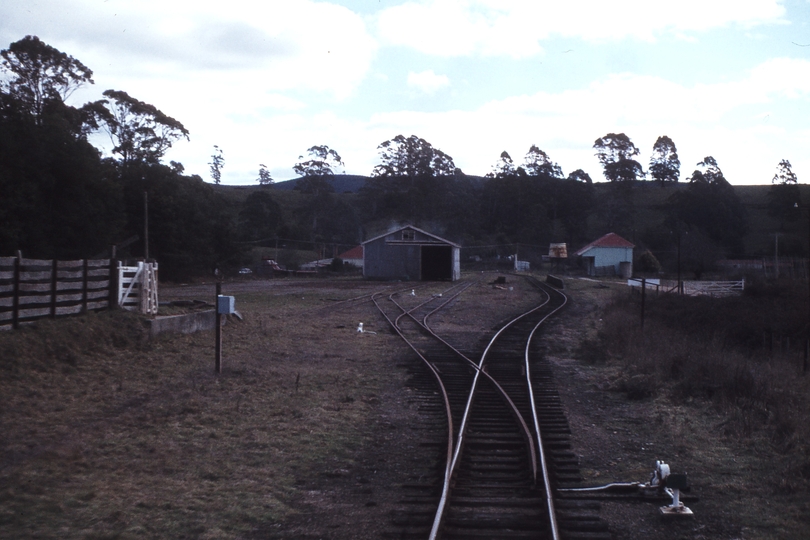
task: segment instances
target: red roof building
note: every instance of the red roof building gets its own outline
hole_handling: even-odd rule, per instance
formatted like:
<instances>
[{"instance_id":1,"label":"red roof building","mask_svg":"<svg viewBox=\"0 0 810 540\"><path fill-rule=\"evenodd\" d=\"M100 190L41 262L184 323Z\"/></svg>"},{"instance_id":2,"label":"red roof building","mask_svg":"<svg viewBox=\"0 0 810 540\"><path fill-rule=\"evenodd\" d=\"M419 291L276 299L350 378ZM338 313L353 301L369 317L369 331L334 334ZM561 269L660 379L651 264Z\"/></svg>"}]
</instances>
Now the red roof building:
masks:
<instances>
[{"instance_id":1,"label":"red roof building","mask_svg":"<svg viewBox=\"0 0 810 540\"><path fill-rule=\"evenodd\" d=\"M363 268L363 255L364 253L362 244L355 247L338 255L339 258L345 263L347 263L356 267Z\"/></svg>"},{"instance_id":2,"label":"red roof building","mask_svg":"<svg viewBox=\"0 0 810 540\"><path fill-rule=\"evenodd\" d=\"M627 277L632 277L632 265L634 244L614 233L609 233L576 251L575 255L582 258L588 275L613 275L618 274Z\"/></svg>"}]
</instances>

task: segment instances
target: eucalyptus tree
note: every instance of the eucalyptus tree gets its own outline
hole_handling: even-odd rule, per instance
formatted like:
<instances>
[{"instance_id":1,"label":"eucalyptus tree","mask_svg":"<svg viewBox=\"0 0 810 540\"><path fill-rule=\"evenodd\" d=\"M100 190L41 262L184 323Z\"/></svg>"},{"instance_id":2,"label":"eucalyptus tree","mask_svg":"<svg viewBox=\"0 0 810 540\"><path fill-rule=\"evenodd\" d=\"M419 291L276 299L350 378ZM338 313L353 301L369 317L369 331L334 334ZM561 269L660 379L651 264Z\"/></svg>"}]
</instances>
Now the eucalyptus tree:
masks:
<instances>
[{"instance_id":1,"label":"eucalyptus tree","mask_svg":"<svg viewBox=\"0 0 810 540\"><path fill-rule=\"evenodd\" d=\"M663 185L669 182L678 183L680 172L680 163L675 144L668 136L664 135L659 137L654 144L650 164L649 172L652 177Z\"/></svg>"},{"instance_id":2,"label":"eucalyptus tree","mask_svg":"<svg viewBox=\"0 0 810 540\"><path fill-rule=\"evenodd\" d=\"M20 40L10 44L9 48L0 52L2 59L2 69L13 76L6 84L8 93L20 102L27 111L40 123L45 105L49 100L57 100L63 103L72 93L85 84L93 84L92 71L80 61L65 53L41 41L38 37L29 35Z\"/></svg>"},{"instance_id":3,"label":"eucalyptus tree","mask_svg":"<svg viewBox=\"0 0 810 540\"><path fill-rule=\"evenodd\" d=\"M363 190L366 201L370 204L372 217L383 210L395 213L402 218L414 220L439 218L450 203L446 196L451 190L455 177L456 168L451 156L433 146L425 140L414 135L407 137L398 135L392 139L385 141L378 146L380 163L373 168L370 181Z\"/></svg>"},{"instance_id":4,"label":"eucalyptus tree","mask_svg":"<svg viewBox=\"0 0 810 540\"><path fill-rule=\"evenodd\" d=\"M335 205L335 201L331 194L335 191L332 182L336 172L342 170L344 163L338 152L327 145L315 145L308 149L306 155L299 156L298 161L292 168L301 177L296 181L295 189L310 196L307 200L307 204L301 217L308 220L312 241L317 241L329 237L327 219Z\"/></svg>"},{"instance_id":5,"label":"eucalyptus tree","mask_svg":"<svg viewBox=\"0 0 810 540\"><path fill-rule=\"evenodd\" d=\"M568 180L574 182L584 183L589 185L593 185L593 181L589 174L581 169L577 169L568 175Z\"/></svg>"},{"instance_id":6,"label":"eucalyptus tree","mask_svg":"<svg viewBox=\"0 0 810 540\"><path fill-rule=\"evenodd\" d=\"M563 225L566 233L565 240L570 244L584 243L587 237L588 229L588 218L593 212L596 203L595 190L591 177L580 168L570 173L562 185L559 207L559 218Z\"/></svg>"},{"instance_id":7,"label":"eucalyptus tree","mask_svg":"<svg viewBox=\"0 0 810 540\"><path fill-rule=\"evenodd\" d=\"M211 162L209 163L210 173L215 185L219 185L221 181L221 171L224 167L225 159L224 161L223 150L218 145L214 145L214 152L211 156Z\"/></svg>"},{"instance_id":8,"label":"eucalyptus tree","mask_svg":"<svg viewBox=\"0 0 810 540\"><path fill-rule=\"evenodd\" d=\"M691 175L689 184L686 190L675 195L669 199L677 218L688 225L696 228L726 249L729 254L741 254L743 250L742 239L748 231L747 214L733 187L725 177L715 158L709 155L697 164L695 171Z\"/></svg>"},{"instance_id":9,"label":"eucalyptus tree","mask_svg":"<svg viewBox=\"0 0 810 540\"><path fill-rule=\"evenodd\" d=\"M106 247L121 230L121 189L109 164L102 162L97 151L87 140L83 113L64 102L75 90L86 84L92 84L92 71L78 60L32 36L26 36L0 52L0 194L0 251L9 252L20 249L35 257L85 257Z\"/></svg>"},{"instance_id":10,"label":"eucalyptus tree","mask_svg":"<svg viewBox=\"0 0 810 540\"><path fill-rule=\"evenodd\" d=\"M378 152L380 156L380 162L372 172L372 177L401 178L413 179L422 176L452 176L455 170L455 165L452 158L423 139L413 135L406 138L402 135L398 135L392 139L385 141L378 146Z\"/></svg>"},{"instance_id":11,"label":"eucalyptus tree","mask_svg":"<svg viewBox=\"0 0 810 540\"><path fill-rule=\"evenodd\" d=\"M106 131L113 145L112 152L121 156L122 162L125 166L135 161L151 163L159 163L167 150L177 141L184 138L189 141L189 133L181 122L165 114L153 105L140 101L123 91L115 90L106 90L103 94L106 98L83 106L83 112L93 121L95 126Z\"/></svg>"},{"instance_id":12,"label":"eucalyptus tree","mask_svg":"<svg viewBox=\"0 0 810 540\"><path fill-rule=\"evenodd\" d=\"M802 204L797 175L793 171L789 160L782 159L778 164L767 196L768 202L768 211L770 215L780 220L780 229L784 229L788 222L795 222L800 216Z\"/></svg>"},{"instance_id":13,"label":"eucalyptus tree","mask_svg":"<svg viewBox=\"0 0 810 540\"><path fill-rule=\"evenodd\" d=\"M336 172L344 167L343 160L337 151L326 145L311 146L307 151L307 157L299 156L298 161L292 168L300 177L296 184L295 189L318 196L323 193L334 192L331 182Z\"/></svg>"},{"instance_id":14,"label":"eucalyptus tree","mask_svg":"<svg viewBox=\"0 0 810 540\"><path fill-rule=\"evenodd\" d=\"M238 232L243 241L259 241L277 238L283 224L282 211L279 205L268 190L258 190L253 192L246 198L238 214Z\"/></svg>"},{"instance_id":15,"label":"eucalyptus tree","mask_svg":"<svg viewBox=\"0 0 810 540\"><path fill-rule=\"evenodd\" d=\"M261 186L266 186L271 185L274 181L266 165L260 163L257 181Z\"/></svg>"},{"instance_id":16,"label":"eucalyptus tree","mask_svg":"<svg viewBox=\"0 0 810 540\"><path fill-rule=\"evenodd\" d=\"M540 149L536 145L532 145L524 158L523 168L528 176L544 176L550 178L563 178L563 174L559 165L552 161L546 152Z\"/></svg>"},{"instance_id":17,"label":"eucalyptus tree","mask_svg":"<svg viewBox=\"0 0 810 540\"><path fill-rule=\"evenodd\" d=\"M779 162L775 175L772 179L772 184L780 184L782 185L797 184L797 175L792 170L791 163L787 160L784 159Z\"/></svg>"},{"instance_id":18,"label":"eucalyptus tree","mask_svg":"<svg viewBox=\"0 0 810 540\"><path fill-rule=\"evenodd\" d=\"M603 168L605 178L611 182L626 182L630 183L643 175L643 168L633 157L639 155L639 150L632 142L628 136L623 133L610 133L594 141L593 147L596 151L596 155Z\"/></svg>"},{"instance_id":19,"label":"eucalyptus tree","mask_svg":"<svg viewBox=\"0 0 810 540\"><path fill-rule=\"evenodd\" d=\"M517 169L510 155L505 151L503 151L495 165L492 167L492 171L486 175L487 177L494 178L500 178L516 174Z\"/></svg>"},{"instance_id":20,"label":"eucalyptus tree","mask_svg":"<svg viewBox=\"0 0 810 540\"><path fill-rule=\"evenodd\" d=\"M541 171L541 165L549 161L535 154L537 167L530 168L537 175L529 175L525 167L516 167L507 151L502 152L485 181L481 196L481 210L482 228L486 233L500 237L502 242L511 243L519 242L536 243L538 237L544 238L552 222L550 207L553 198L548 197L549 187L546 181L548 177Z\"/></svg>"}]
</instances>

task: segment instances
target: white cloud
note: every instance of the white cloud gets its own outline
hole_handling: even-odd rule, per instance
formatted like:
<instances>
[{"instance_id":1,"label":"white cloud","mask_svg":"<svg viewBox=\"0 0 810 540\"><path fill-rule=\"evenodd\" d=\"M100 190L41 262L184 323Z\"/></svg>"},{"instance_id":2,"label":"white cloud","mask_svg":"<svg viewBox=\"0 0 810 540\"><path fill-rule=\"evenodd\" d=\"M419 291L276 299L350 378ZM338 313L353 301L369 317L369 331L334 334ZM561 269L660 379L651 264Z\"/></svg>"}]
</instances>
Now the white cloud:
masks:
<instances>
[{"instance_id":1,"label":"white cloud","mask_svg":"<svg viewBox=\"0 0 810 540\"><path fill-rule=\"evenodd\" d=\"M785 9L779 0L683 0L677 3L652 2L648 0L580 1L537 0L530 2L522 0L413 0L384 10L378 16L378 36L381 41L390 45L407 46L428 54L446 57L479 55L488 56L500 55L521 58L543 53L542 42L552 36L572 37L592 41L615 40L629 38L652 40L666 32L684 39L692 39L689 33L702 32L734 24L748 29L763 24L784 23Z\"/></svg>"},{"instance_id":2,"label":"white cloud","mask_svg":"<svg viewBox=\"0 0 810 540\"><path fill-rule=\"evenodd\" d=\"M433 70L428 70L419 73L409 72L407 78L407 85L412 88L415 88L427 94L432 94L442 88L449 86L450 82L448 77L444 75L438 75L433 72Z\"/></svg>"},{"instance_id":3,"label":"white cloud","mask_svg":"<svg viewBox=\"0 0 810 540\"><path fill-rule=\"evenodd\" d=\"M593 154L592 145L595 139L609 132L625 132L641 150L639 161L646 167L653 144L659 135L669 135L678 147L682 163L682 180L691 173L695 164L707 155L714 155L731 183L768 183L779 159L790 159L801 181L810 181L810 159L805 151L810 143L810 130L792 128L792 110L810 109L810 60L774 59L757 66L745 76L730 82L684 86L660 78L627 74L611 76L580 89L513 97L491 102L475 110L426 113L407 111L375 115L364 129L381 134L378 143L398 133L421 136L453 157L457 165L470 174L486 174L504 149L519 163L532 143L536 144L560 164L566 173L578 168L586 170L596 180L602 180L601 168ZM377 155L359 147L363 157L349 152L343 154L348 165L359 159L372 166Z\"/></svg>"},{"instance_id":4,"label":"white cloud","mask_svg":"<svg viewBox=\"0 0 810 540\"><path fill-rule=\"evenodd\" d=\"M434 0L423 3L408 2L382 11L378 16L378 36L380 40L392 45L402 45L414 48L425 53L449 57L482 54L486 56L503 55L519 58L535 55L542 52L536 31L525 32L529 22L513 17L508 9L503 9L496 3L492 4L462 0Z\"/></svg>"},{"instance_id":5,"label":"white cloud","mask_svg":"<svg viewBox=\"0 0 810 540\"><path fill-rule=\"evenodd\" d=\"M607 132L626 132L641 149L644 166L655 138L665 133L677 142L685 175L707 154L715 156L729 179L734 183L769 182L778 159L790 159L801 181L810 181L810 131L798 123L810 110L810 61L785 58L770 59L737 78L729 72L723 82L685 86L664 78L625 73L608 76L578 88L500 98L476 109L426 113L405 110L376 114L347 99L364 80L387 91L401 77L384 66L371 67L378 45L366 27L372 25L379 42L443 56L503 56L521 58L542 54L546 40L562 36L603 42L609 53L610 41L627 38L653 40L665 35L690 41L713 29L736 25L752 31L765 24L781 24L786 11L777 0L689 0L667 4L638 0L579 2L499 0L412 0L364 18L341 6L304 0L259 2L234 0L228 3L152 0L132 2L85 0L38 0L24 8L0 3L0 38L7 44L31 33L82 61L95 71L96 86L74 95L76 104L98 98L106 88L121 89L178 119L191 131L192 142L179 142L165 158L184 162L187 172L206 176L214 143L225 151L224 183L249 182L256 178L259 163L268 163L275 179L290 178L296 158L313 144L327 144L340 152L350 173L369 174L377 160L376 145L399 134L421 136L452 156L468 174L485 174L505 149L519 162L531 144L537 144L567 171L582 167L598 180L602 175L590 145ZM408 74L408 86L429 94L451 86L448 76L426 71ZM455 84L465 76L450 71ZM404 62L415 60L404 51Z\"/></svg>"},{"instance_id":6,"label":"white cloud","mask_svg":"<svg viewBox=\"0 0 810 540\"><path fill-rule=\"evenodd\" d=\"M695 164L708 154L715 157L729 180L734 184L769 183L779 159L789 159L802 182L810 181L810 130L791 127L796 115L792 111L810 109L810 61L784 58L764 62L736 80L713 84L681 85L656 77L627 74L609 76L582 88L553 93L545 92L496 100L474 110L435 112L402 111L373 114L365 120L343 118L335 114L309 114L306 109L249 120L230 116L214 122L197 114L187 126L196 136L194 145L178 143L177 153L167 157L187 163L187 170L206 174L207 167L190 168L189 163L207 163L213 143L225 148L226 167L222 174L224 183L254 179L259 162L270 164L275 179L290 179L296 158L313 144L327 144L342 154L349 173L369 174L378 160L376 146L398 134L420 136L453 157L457 165L469 174L486 174L504 149L519 163L530 146L535 143L561 165L566 174L581 167L598 181L604 177L591 147L595 139L609 132L625 132L641 150L639 160L646 169L653 142L661 135L669 135L676 143L682 163L682 180L692 172Z\"/></svg>"},{"instance_id":7,"label":"white cloud","mask_svg":"<svg viewBox=\"0 0 810 540\"><path fill-rule=\"evenodd\" d=\"M248 0L230 0L227 5L211 0L182 1L144 0L137 2L98 2L94 0L40 0L35 11L4 5L0 9L0 36L11 42L33 32L48 43L76 57L93 69L113 76L185 78L192 71L208 71L213 82L215 72L221 77L248 71L271 73L263 82L268 90L285 90L302 88L331 93L339 98L347 97L365 77L376 52L376 43L367 31L363 19L345 7L303 0L292 2L255 2Z\"/></svg>"}]
</instances>

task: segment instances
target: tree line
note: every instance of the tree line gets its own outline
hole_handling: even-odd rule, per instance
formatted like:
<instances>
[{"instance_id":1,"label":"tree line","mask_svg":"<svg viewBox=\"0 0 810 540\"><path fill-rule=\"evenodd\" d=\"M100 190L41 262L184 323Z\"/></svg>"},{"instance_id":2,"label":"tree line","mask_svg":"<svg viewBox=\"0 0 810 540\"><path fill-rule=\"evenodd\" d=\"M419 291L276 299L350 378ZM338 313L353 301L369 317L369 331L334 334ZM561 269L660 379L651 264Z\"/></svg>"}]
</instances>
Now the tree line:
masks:
<instances>
[{"instance_id":1,"label":"tree line","mask_svg":"<svg viewBox=\"0 0 810 540\"><path fill-rule=\"evenodd\" d=\"M163 277L179 278L209 270L212 266L237 266L249 261L249 248L281 238L324 243L355 244L394 221L414 223L464 243L540 243L559 240L575 245L591 240L590 235L611 231L638 238L633 192L648 178L664 187L679 184L680 164L675 143L665 135L655 141L647 172L637 160L640 151L624 133L610 133L596 140L593 147L607 183L598 185L580 168L566 175L547 153L533 144L519 164L503 151L486 177L468 175L456 167L451 156L415 135L395 137L378 145L379 162L356 194L336 194L332 184L345 167L337 150L325 145L310 146L293 167L298 177L294 199L282 199L265 164L259 166L257 186L241 199L228 198L218 186L225 161L223 150L215 145L210 165L213 185L196 175L186 175L182 163L162 161L169 147L191 136L181 122L119 89L104 90L101 99L74 108L66 101L80 87L93 84L91 68L33 36L27 36L0 52L4 77L0 89L0 253L11 254L21 249L26 256L48 258L83 258L106 252L110 245L144 234L145 205L148 201L150 256L160 261ZM745 211L715 160L710 155L697 165L684 189L674 190L662 211L660 227L671 231L694 230L730 254L740 254L748 223ZM779 163L768 202L773 215L786 222L797 219L798 183L787 160ZM112 157L105 157L88 139L98 132L110 138ZM143 238L129 246L121 255L141 256ZM605 231L593 229L596 220Z\"/></svg>"}]
</instances>

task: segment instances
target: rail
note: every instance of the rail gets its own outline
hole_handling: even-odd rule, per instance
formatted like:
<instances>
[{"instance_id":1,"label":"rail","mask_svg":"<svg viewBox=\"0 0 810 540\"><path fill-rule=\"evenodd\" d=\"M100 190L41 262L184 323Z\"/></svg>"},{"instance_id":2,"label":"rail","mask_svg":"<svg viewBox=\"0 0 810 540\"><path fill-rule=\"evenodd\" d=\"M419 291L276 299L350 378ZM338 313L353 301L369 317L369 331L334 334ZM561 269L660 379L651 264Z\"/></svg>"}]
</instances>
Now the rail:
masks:
<instances>
[{"instance_id":1,"label":"rail","mask_svg":"<svg viewBox=\"0 0 810 540\"><path fill-rule=\"evenodd\" d=\"M533 387L531 380L530 357L530 346L535 334L540 327L546 320L564 307L567 303L567 296L558 290L553 291L562 297L563 301L561 305L557 307L540 320L532 330L527 340L524 355L526 375L533 419L537 441L537 447L539 451L540 468L542 472L546 498L553 540L559 540L559 529L556 518L556 513L553 495L551 489L548 466L543 447L543 443Z\"/></svg>"},{"instance_id":2,"label":"rail","mask_svg":"<svg viewBox=\"0 0 810 540\"><path fill-rule=\"evenodd\" d=\"M516 317L500 328L490 340L482 354L476 370L471 388L469 392L466 404L459 429L459 434L456 441L453 457L448 476L446 476L445 483L449 485L450 481L457 466L459 458L464 442L464 436L469 419L474 396L477 389L480 374L485 372L483 370L488 355L494 344L505 331L519 321L529 315L542 308L550 301L551 297L547 293L547 299L536 307ZM430 540L435 540L438 536L446 507L446 499L443 499L436 513L430 536ZM534 466L535 482L536 480L536 463ZM532 460L536 459L533 451Z\"/></svg>"},{"instance_id":3,"label":"rail","mask_svg":"<svg viewBox=\"0 0 810 540\"><path fill-rule=\"evenodd\" d=\"M431 373L439 387L442 396L448 423L448 429L447 450L445 470L445 477L449 477L449 469L453 452L453 424L449 396L440 375L436 369L431 363L404 335L402 331L391 319L385 312L377 301L377 295L382 293L378 293L372 296L372 300L380 312L389 323L394 330L419 357Z\"/></svg>"},{"instance_id":4,"label":"rail","mask_svg":"<svg viewBox=\"0 0 810 540\"><path fill-rule=\"evenodd\" d=\"M529 428L512 399L500 384L477 364L432 330L428 322L429 318L467 290L473 284L465 284L456 292L444 301L437 307L425 315L421 323L412 315L413 311L429 303L429 300L410 309L406 310L393 299L394 293L389 298L404 311L396 320L397 327L402 317L409 316L431 335L465 361L475 370L473 385L470 391L466 408L469 409L479 375L483 374L485 378L489 380L507 404L512 414L518 422L529 449L533 477L536 481L538 467L535 446ZM454 457L450 467L446 469L440 499L431 532L430 539L436 538L440 529L442 517L448 500L453 474L462 443L463 433L461 427L455 444ZM452 423L449 427L452 432Z\"/></svg>"}]
</instances>

